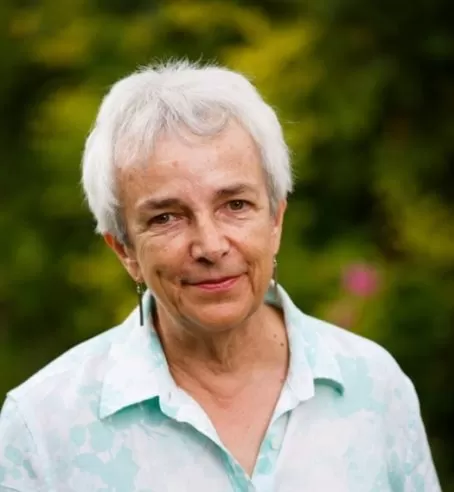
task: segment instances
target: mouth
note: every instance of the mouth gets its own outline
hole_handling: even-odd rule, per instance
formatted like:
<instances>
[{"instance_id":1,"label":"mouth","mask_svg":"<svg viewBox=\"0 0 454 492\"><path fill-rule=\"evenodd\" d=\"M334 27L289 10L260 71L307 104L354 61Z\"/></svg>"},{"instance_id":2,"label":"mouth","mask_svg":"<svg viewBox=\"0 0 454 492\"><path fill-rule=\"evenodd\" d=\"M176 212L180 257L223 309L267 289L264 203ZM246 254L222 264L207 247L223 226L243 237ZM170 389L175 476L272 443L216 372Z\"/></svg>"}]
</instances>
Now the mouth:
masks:
<instances>
[{"instance_id":1,"label":"mouth","mask_svg":"<svg viewBox=\"0 0 454 492\"><path fill-rule=\"evenodd\" d=\"M206 279L199 282L190 283L188 284L192 286L206 291L224 291L228 290L234 286L240 278L240 276L231 276L229 277L222 277L214 279Z\"/></svg>"}]
</instances>

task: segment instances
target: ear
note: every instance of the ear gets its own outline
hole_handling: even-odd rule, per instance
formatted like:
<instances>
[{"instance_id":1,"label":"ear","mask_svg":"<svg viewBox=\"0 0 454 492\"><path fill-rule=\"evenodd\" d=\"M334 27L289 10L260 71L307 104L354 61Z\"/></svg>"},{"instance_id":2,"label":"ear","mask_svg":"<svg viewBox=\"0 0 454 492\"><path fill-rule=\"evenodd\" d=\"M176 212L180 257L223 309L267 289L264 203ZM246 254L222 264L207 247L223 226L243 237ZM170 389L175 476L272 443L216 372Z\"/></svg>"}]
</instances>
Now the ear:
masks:
<instances>
[{"instance_id":1,"label":"ear","mask_svg":"<svg viewBox=\"0 0 454 492\"><path fill-rule=\"evenodd\" d=\"M141 272L134 248L126 245L121 242L114 236L111 234L107 233L103 235L103 236L106 243L114 252L117 256L129 274L135 282L143 282L143 278Z\"/></svg>"},{"instance_id":2,"label":"ear","mask_svg":"<svg viewBox=\"0 0 454 492\"><path fill-rule=\"evenodd\" d=\"M275 212L272 217L273 223L272 237L273 242L274 256L278 253L280 246L281 239L283 226L283 222L285 213L287 206L287 200L281 200L278 204Z\"/></svg>"}]
</instances>

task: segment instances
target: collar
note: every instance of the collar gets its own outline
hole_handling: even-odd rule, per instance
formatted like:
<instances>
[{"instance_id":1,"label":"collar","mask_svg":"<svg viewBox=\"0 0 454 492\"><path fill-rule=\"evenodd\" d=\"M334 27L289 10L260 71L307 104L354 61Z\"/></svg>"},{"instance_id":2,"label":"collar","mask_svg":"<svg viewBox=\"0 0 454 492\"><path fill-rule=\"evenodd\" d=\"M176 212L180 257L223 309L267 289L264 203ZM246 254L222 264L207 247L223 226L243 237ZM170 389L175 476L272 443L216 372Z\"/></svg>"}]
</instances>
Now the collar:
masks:
<instances>
[{"instance_id":1,"label":"collar","mask_svg":"<svg viewBox=\"0 0 454 492\"><path fill-rule=\"evenodd\" d=\"M170 373L163 349L149 316L145 317L144 325L140 326L138 307L136 308L124 322L120 337L113 342L108 353L107 366L100 395L99 416L102 420L129 406L169 394L176 389L176 385ZM329 342L329 335L319 328L324 323L303 314L295 305L283 288L278 286L279 300L275 300L271 288L264 301L282 308L289 339L290 353L290 363L287 384L301 402L310 398L315 394L315 382L319 380L331 385L342 393L344 385L338 364ZM151 312L155 301L150 292L146 291L143 298L143 306L145 314Z\"/></svg>"},{"instance_id":2,"label":"collar","mask_svg":"<svg viewBox=\"0 0 454 492\"><path fill-rule=\"evenodd\" d=\"M290 355L290 362L287 383L301 401L311 398L315 393L315 383L327 384L343 395L345 387L344 382L335 352L337 343L333 338L332 331L325 329L330 326L322 321L306 315L297 307L284 289L279 286L279 297L284 316L289 341Z\"/></svg>"},{"instance_id":3,"label":"collar","mask_svg":"<svg viewBox=\"0 0 454 492\"><path fill-rule=\"evenodd\" d=\"M123 323L124 330L119 338L112 343L108 356L107 367L102 386L99 413L101 419L109 416L129 406L140 403L169 392L176 386L169 369L159 337L153 326L150 316L145 316L143 327L140 323L139 308L137 307ZM142 302L144 313L150 313L154 304L154 298L148 290L144 293Z\"/></svg>"}]
</instances>

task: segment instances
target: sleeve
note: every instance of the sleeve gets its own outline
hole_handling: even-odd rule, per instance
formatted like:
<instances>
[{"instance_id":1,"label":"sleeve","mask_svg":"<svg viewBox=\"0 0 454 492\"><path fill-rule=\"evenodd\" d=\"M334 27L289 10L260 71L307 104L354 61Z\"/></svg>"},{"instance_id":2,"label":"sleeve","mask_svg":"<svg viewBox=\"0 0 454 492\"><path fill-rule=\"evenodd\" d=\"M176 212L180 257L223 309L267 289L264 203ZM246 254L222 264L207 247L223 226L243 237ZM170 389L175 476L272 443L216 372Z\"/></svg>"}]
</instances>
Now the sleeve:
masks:
<instances>
[{"instance_id":1,"label":"sleeve","mask_svg":"<svg viewBox=\"0 0 454 492\"><path fill-rule=\"evenodd\" d=\"M32 436L26 424L21 415L18 407L14 400L7 398L0 414L0 492L38 492L46 490L42 473L40 471L39 455Z\"/></svg>"},{"instance_id":2,"label":"sleeve","mask_svg":"<svg viewBox=\"0 0 454 492\"><path fill-rule=\"evenodd\" d=\"M388 410L388 453L389 461L388 465L390 486L393 492L442 492L434 465L423 421L421 416L419 400L413 384L405 374L399 371L392 384L392 393Z\"/></svg>"}]
</instances>

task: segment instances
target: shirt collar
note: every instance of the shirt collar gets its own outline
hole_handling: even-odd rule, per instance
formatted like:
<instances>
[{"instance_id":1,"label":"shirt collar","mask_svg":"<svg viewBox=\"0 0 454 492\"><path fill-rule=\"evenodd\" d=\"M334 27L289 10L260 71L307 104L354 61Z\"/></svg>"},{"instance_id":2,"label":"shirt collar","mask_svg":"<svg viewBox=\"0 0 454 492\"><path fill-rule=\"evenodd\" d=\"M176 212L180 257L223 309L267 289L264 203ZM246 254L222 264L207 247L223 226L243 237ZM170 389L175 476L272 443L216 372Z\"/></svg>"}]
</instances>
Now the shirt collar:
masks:
<instances>
[{"instance_id":1,"label":"shirt collar","mask_svg":"<svg viewBox=\"0 0 454 492\"><path fill-rule=\"evenodd\" d=\"M112 344L108 355L107 366L100 397L99 418L105 418L127 407L168 393L175 389L176 385L172 377L158 336L150 320L150 316L145 316L144 325L140 327L138 307L137 307L123 323L124 329L121 334ZM343 393L344 385L338 364L325 333L321 333L319 325L323 323L303 314L295 305L283 288L278 287L279 300L275 299L271 290L267 293L266 302L274 304L283 310L290 345L290 364L287 383L300 400L306 400L314 396L316 380L328 383ZM154 303L154 299L148 290L143 297L143 308L145 313L150 313Z\"/></svg>"},{"instance_id":2,"label":"shirt collar","mask_svg":"<svg viewBox=\"0 0 454 492\"><path fill-rule=\"evenodd\" d=\"M102 386L99 414L101 419L109 416L131 405L140 403L171 391L175 384L169 370L159 337L150 320L151 316L145 316L143 327L140 323L139 309L137 307L123 323L124 331L112 344L108 356L107 367ZM146 291L142 299L144 313L150 313L153 306L154 300L150 292Z\"/></svg>"},{"instance_id":3,"label":"shirt collar","mask_svg":"<svg viewBox=\"0 0 454 492\"><path fill-rule=\"evenodd\" d=\"M284 316L289 341L290 355L290 362L287 382L300 400L307 400L315 394L315 383L328 384L342 394L344 390L344 383L340 368L335 353L335 343L332 337L331 330L327 330L327 323L306 315L297 307L283 288L279 286L279 297Z\"/></svg>"}]
</instances>

